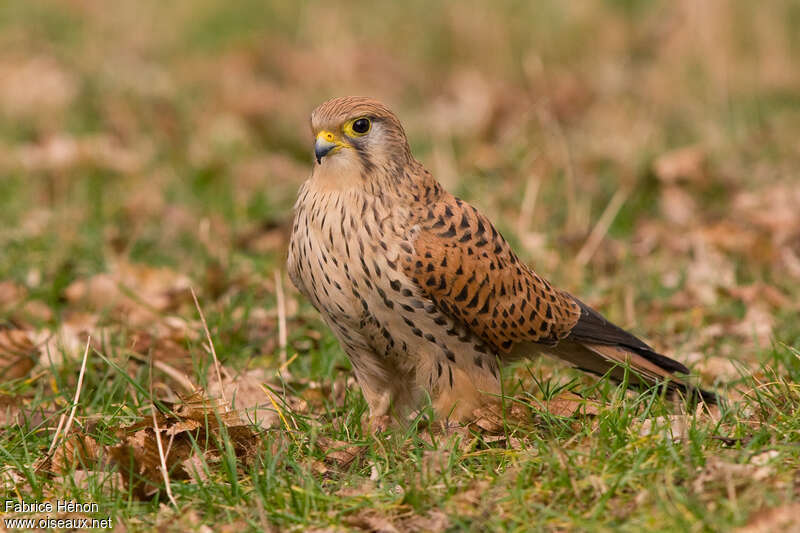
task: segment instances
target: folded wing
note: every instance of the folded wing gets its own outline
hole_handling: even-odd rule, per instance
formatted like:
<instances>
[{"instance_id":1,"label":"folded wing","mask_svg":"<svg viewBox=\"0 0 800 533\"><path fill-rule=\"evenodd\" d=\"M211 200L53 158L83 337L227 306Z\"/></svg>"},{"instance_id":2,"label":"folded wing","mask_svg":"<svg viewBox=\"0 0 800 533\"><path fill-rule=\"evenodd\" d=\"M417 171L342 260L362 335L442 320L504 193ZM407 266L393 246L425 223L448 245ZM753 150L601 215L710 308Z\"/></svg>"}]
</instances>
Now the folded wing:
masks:
<instances>
[{"instance_id":1,"label":"folded wing","mask_svg":"<svg viewBox=\"0 0 800 533\"><path fill-rule=\"evenodd\" d=\"M587 371L602 374L609 372L616 380L624 377L623 365L627 365L639 375L632 383L639 381L648 384L670 381L669 387L685 390L692 389L672 373L689 373L685 366L657 352L636 337L608 321L597 312L568 293L557 289L519 260L509 245L489 221L472 206L447 194L442 200L419 209L414 230L410 237L413 245L401 259L404 271L441 311L461 321L473 334L495 349L500 357L512 358L537 347ZM699 391L707 399L712 399L712 394Z\"/></svg>"}]
</instances>

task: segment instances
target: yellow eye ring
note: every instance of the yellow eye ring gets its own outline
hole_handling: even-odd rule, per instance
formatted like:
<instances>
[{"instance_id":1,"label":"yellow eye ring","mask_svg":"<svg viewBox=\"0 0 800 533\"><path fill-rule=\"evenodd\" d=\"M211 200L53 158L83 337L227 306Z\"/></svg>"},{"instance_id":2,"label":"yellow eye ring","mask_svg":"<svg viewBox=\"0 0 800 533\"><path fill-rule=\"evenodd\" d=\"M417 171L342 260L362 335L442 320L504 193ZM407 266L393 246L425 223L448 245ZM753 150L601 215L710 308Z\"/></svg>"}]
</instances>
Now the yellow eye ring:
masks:
<instances>
[{"instance_id":1,"label":"yellow eye ring","mask_svg":"<svg viewBox=\"0 0 800 533\"><path fill-rule=\"evenodd\" d=\"M345 134L352 137L357 137L365 135L371 130L371 122L369 118L365 117L361 117L348 122L345 126L344 129Z\"/></svg>"}]
</instances>

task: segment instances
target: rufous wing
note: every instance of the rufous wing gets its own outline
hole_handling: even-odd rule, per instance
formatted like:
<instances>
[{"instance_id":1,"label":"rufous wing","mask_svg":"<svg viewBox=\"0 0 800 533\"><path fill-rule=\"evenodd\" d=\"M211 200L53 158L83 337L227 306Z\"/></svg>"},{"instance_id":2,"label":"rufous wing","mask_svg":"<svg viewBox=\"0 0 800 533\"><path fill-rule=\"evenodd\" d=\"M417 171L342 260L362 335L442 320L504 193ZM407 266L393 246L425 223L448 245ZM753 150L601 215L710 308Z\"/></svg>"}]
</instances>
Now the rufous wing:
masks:
<instances>
[{"instance_id":1,"label":"rufous wing","mask_svg":"<svg viewBox=\"0 0 800 533\"><path fill-rule=\"evenodd\" d=\"M489 221L473 207L457 198L447 195L444 199L419 210L412 249L403 259L404 272L443 311L464 323L475 335L502 354L510 352L515 344L529 342L553 345L568 335L581 316L580 307L568 294L558 290L519 260L509 245Z\"/></svg>"},{"instance_id":2,"label":"rufous wing","mask_svg":"<svg viewBox=\"0 0 800 533\"><path fill-rule=\"evenodd\" d=\"M622 380L627 366L639 376L631 381L631 385L670 382L669 388L699 393L706 400L715 401L714 394L689 386L673 373L689 373L684 365L657 352L638 338L608 321L600 314L570 294L555 288L518 259L510 246L489 221L472 206L448 194L439 201L419 209L411 240L413 245L401 259L406 274L441 311L461 321L469 330L503 357L518 357L521 351L532 350L532 344L584 370L601 375L610 372L612 378Z\"/></svg>"}]
</instances>

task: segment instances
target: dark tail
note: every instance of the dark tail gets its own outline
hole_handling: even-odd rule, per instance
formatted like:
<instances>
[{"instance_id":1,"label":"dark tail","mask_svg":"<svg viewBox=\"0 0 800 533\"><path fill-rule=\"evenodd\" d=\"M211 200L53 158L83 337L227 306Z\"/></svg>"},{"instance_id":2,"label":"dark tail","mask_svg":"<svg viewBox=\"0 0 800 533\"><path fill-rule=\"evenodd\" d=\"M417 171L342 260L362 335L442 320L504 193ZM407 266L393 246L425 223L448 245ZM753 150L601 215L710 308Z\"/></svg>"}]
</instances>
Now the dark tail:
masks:
<instances>
[{"instance_id":1,"label":"dark tail","mask_svg":"<svg viewBox=\"0 0 800 533\"><path fill-rule=\"evenodd\" d=\"M715 393L690 385L684 378L674 374L688 374L689 370L682 364L653 350L650 346L628 332L606 320L602 315L579 300L573 297L581 309L581 317L568 336L556 346L549 349L551 353L586 371L601 375L610 372L613 379L620 381L625 377L625 368L626 364L639 376L630 381L633 386L641 385L648 386L664 383L669 390L680 391L690 397L698 397L707 403L716 404L719 398Z\"/></svg>"}]
</instances>

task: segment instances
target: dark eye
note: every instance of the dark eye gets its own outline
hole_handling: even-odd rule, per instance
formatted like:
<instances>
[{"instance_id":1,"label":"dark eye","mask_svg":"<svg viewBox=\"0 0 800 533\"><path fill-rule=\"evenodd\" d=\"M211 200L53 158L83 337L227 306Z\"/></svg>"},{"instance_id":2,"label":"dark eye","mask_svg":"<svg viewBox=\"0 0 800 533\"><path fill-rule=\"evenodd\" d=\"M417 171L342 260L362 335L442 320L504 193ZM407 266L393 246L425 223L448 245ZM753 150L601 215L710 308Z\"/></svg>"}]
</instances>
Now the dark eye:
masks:
<instances>
[{"instance_id":1,"label":"dark eye","mask_svg":"<svg viewBox=\"0 0 800 533\"><path fill-rule=\"evenodd\" d=\"M360 134L364 134L368 132L370 128L371 124L369 119L365 118L360 118L355 121L352 125L353 132Z\"/></svg>"}]
</instances>

